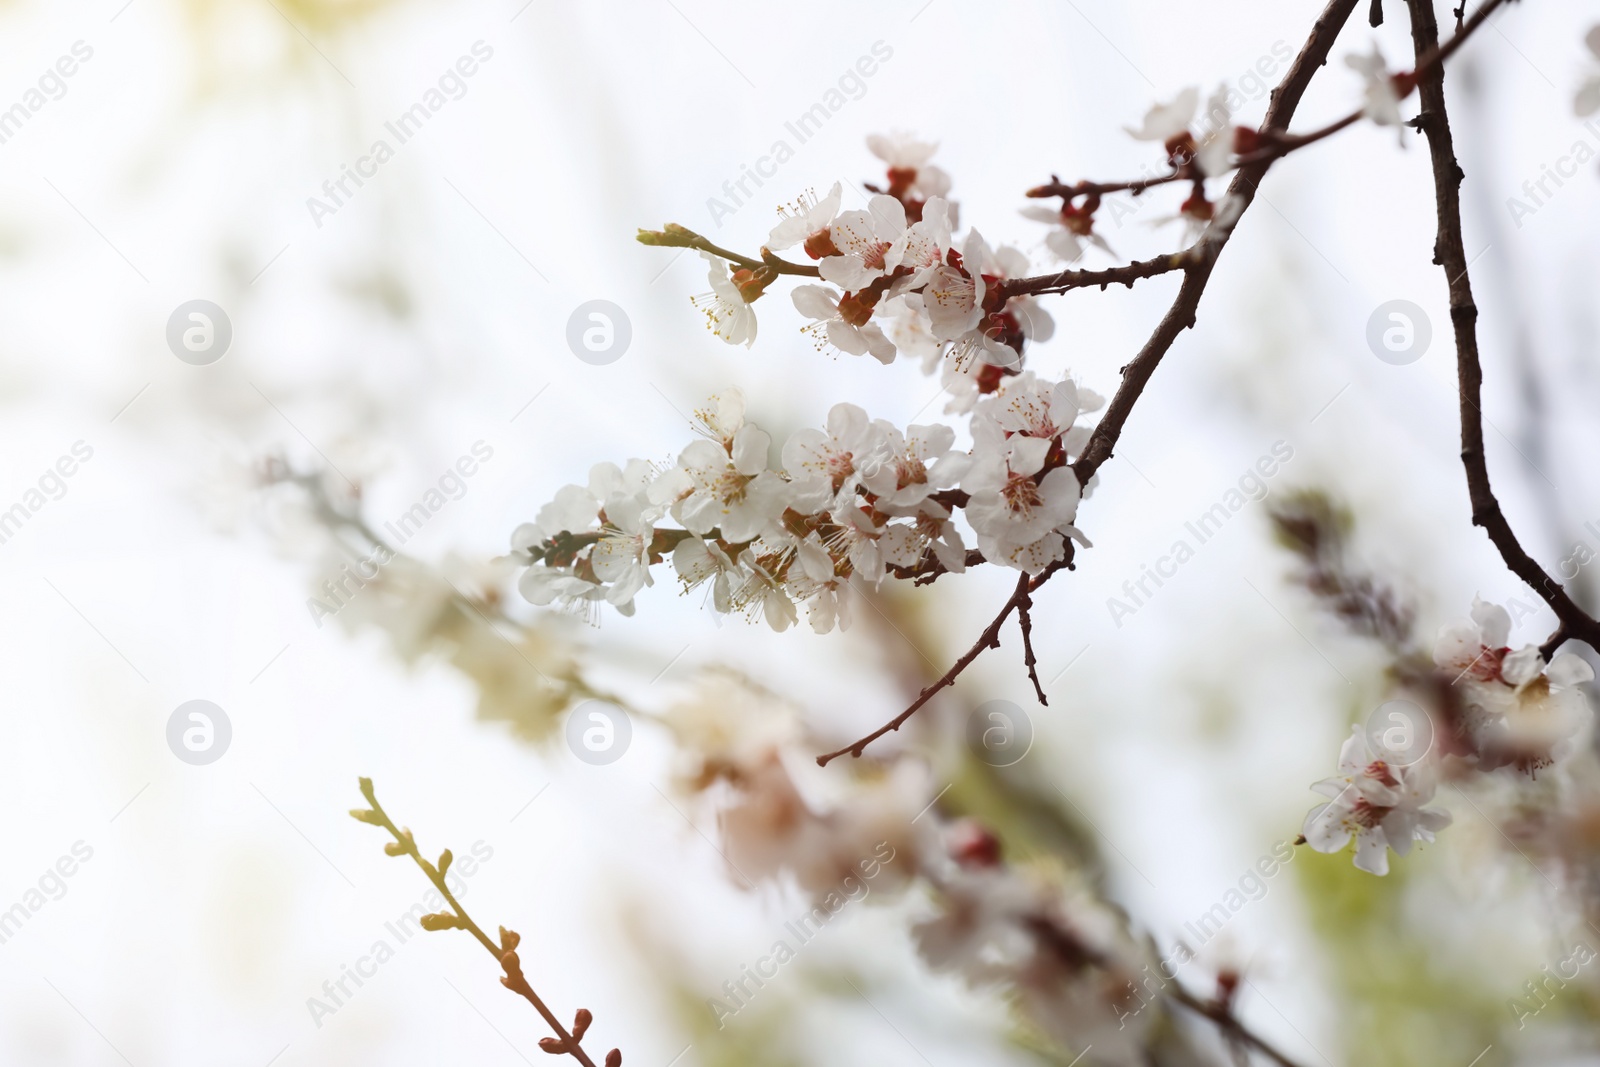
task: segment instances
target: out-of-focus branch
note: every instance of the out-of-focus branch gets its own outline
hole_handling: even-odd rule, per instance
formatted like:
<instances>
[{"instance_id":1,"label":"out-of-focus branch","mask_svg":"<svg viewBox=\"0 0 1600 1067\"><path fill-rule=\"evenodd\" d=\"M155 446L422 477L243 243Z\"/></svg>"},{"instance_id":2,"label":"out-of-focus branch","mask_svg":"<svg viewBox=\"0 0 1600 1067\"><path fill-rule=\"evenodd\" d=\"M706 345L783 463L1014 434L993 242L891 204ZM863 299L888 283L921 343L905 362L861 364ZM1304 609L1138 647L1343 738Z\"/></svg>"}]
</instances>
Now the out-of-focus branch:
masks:
<instances>
[{"instance_id":1,"label":"out-of-focus branch","mask_svg":"<svg viewBox=\"0 0 1600 1067\"><path fill-rule=\"evenodd\" d=\"M1473 295L1461 221L1460 187L1464 177L1455 155L1440 64L1424 65L1424 57L1448 55L1460 39L1475 28L1504 0L1489 0L1467 21L1464 29L1443 50L1437 46L1438 28L1433 8L1426 0L1407 0L1411 11L1413 44L1417 55L1422 109L1414 124L1427 135L1435 183L1438 221L1434 260L1446 275L1457 354L1462 450L1474 525L1483 527L1509 569L1543 598L1559 619L1558 629L1541 649L1547 659L1567 639L1580 639L1600 652L1600 622L1585 612L1524 549L1506 517L1494 491L1487 468L1481 407L1483 375L1476 329L1478 310Z\"/></svg>"},{"instance_id":2,"label":"out-of-focus branch","mask_svg":"<svg viewBox=\"0 0 1600 1067\"><path fill-rule=\"evenodd\" d=\"M1282 1067L1299 1067L1296 1063L1274 1046L1245 1026L1234 1014L1230 1006L1201 999L1181 985L1177 985L1171 996L1174 1001L1215 1024L1225 1035L1238 1040L1260 1052Z\"/></svg>"},{"instance_id":3,"label":"out-of-focus branch","mask_svg":"<svg viewBox=\"0 0 1600 1067\"><path fill-rule=\"evenodd\" d=\"M410 830L398 828L377 801L372 779L360 778L360 791L371 808L351 810L350 814L359 821L386 829L395 840L385 845L385 853L391 856L410 856L451 908L449 913L436 913L424 916L420 924L427 930L464 929L500 962L505 973L502 984L525 998L541 1015L558 1037L541 1039L540 1046L546 1053L570 1055L586 1067L596 1066L581 1045L581 1040L592 1021L592 1012L579 1008L570 1032L551 1011L526 980L516 950L520 940L520 934L501 926L498 946L467 914L449 888L445 877L453 860L452 853L446 848L436 865L423 858ZM622 1060L620 1050L612 1049L605 1058L605 1067L620 1067Z\"/></svg>"}]
</instances>

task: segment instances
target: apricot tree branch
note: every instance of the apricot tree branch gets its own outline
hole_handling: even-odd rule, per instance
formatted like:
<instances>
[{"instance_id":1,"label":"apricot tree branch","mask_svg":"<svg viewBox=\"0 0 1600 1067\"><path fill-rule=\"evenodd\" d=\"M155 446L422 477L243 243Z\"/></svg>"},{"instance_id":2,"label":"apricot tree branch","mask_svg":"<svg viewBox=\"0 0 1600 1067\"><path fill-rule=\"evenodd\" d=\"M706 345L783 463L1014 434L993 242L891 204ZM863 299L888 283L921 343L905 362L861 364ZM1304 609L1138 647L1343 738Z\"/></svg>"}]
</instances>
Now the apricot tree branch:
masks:
<instances>
[{"instance_id":1,"label":"apricot tree branch","mask_svg":"<svg viewBox=\"0 0 1600 1067\"><path fill-rule=\"evenodd\" d=\"M1154 371L1182 331L1194 325L1197 308L1219 253L1232 235L1233 226L1214 222L1211 230L1184 259L1184 279L1176 299L1138 355L1123 370L1123 380L1073 468L1082 486L1110 456L1124 424ZM845 748L817 757L822 766L846 753L859 758L869 743L902 726L939 691L954 684L957 677L987 649L999 646L999 630L1014 609L1064 566L1071 567L1072 541L1066 540L1066 558L1046 568L1031 581L1024 571L1013 593L974 644L938 681L923 689L917 699L895 718ZM1261 132L1270 134L1286 128L1315 72L1324 65L1335 39L1359 0L1330 0L1284 79L1274 91ZM1273 161L1269 159L1241 166L1227 190L1240 206L1233 222L1251 205L1256 188Z\"/></svg>"},{"instance_id":2,"label":"apricot tree branch","mask_svg":"<svg viewBox=\"0 0 1600 1067\"><path fill-rule=\"evenodd\" d=\"M1429 146L1436 192L1438 226L1433 261L1444 269L1457 354L1462 451L1474 524L1483 528L1510 570L1542 597L1559 619L1559 627L1542 649L1547 659L1565 639L1579 639L1600 652L1600 622L1588 615L1521 545L1494 492L1487 468L1481 407L1483 375L1476 330L1478 311L1473 295L1461 220L1460 187L1465 175L1456 160L1441 67L1436 63L1426 67L1419 57L1421 111L1413 124L1425 133ZM1407 0L1411 10L1413 46L1418 56L1447 55L1452 48L1439 49L1436 15L1427 0ZM1483 21L1503 0L1489 0L1472 15L1451 45Z\"/></svg>"}]
</instances>

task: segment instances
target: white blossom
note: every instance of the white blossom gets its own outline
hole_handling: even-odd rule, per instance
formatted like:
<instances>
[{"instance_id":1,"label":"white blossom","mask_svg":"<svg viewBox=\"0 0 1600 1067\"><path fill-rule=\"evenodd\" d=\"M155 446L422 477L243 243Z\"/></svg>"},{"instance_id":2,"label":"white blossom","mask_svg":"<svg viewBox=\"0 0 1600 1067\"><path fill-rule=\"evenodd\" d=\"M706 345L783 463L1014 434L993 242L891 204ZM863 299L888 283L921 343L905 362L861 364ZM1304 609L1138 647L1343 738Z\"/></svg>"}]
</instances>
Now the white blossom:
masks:
<instances>
[{"instance_id":1,"label":"white blossom","mask_svg":"<svg viewBox=\"0 0 1600 1067\"><path fill-rule=\"evenodd\" d=\"M690 302L707 317L707 324L714 334L730 344L744 343L748 347L752 346L756 337L757 327L755 312L743 293L730 276L724 261L706 252L701 252L709 267L708 274L712 292L693 297Z\"/></svg>"},{"instance_id":2,"label":"white blossom","mask_svg":"<svg viewBox=\"0 0 1600 1067\"><path fill-rule=\"evenodd\" d=\"M780 208L781 221L771 230L766 246L773 251L782 251L827 232L838 214L842 200L842 184L836 181L828 195L818 200L812 195L803 196L795 202L793 213Z\"/></svg>"},{"instance_id":3,"label":"white blossom","mask_svg":"<svg viewBox=\"0 0 1600 1067\"><path fill-rule=\"evenodd\" d=\"M1428 757L1406 766L1392 766L1382 759L1374 759L1360 726L1355 726L1341 749L1337 776L1314 783L1313 790L1332 799L1308 812L1302 831L1310 848L1327 854L1342 850L1354 835L1356 842L1355 867L1380 876L1388 873L1388 850L1406 856L1416 840L1432 843L1435 833L1451 824L1449 812L1425 807L1436 791L1435 761Z\"/></svg>"}]
</instances>

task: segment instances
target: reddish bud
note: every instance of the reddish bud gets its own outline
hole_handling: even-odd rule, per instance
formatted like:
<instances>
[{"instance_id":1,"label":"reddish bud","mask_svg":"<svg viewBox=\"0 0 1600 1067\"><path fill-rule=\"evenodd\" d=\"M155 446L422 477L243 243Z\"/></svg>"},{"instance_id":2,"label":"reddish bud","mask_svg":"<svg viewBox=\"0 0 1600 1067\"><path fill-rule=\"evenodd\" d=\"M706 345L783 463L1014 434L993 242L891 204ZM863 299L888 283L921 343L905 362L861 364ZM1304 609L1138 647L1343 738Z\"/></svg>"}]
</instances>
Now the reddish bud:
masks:
<instances>
[{"instance_id":1,"label":"reddish bud","mask_svg":"<svg viewBox=\"0 0 1600 1067\"><path fill-rule=\"evenodd\" d=\"M958 823L952 828L949 849L951 857L962 866L976 868L998 866L1001 861L1002 846L998 837L984 825L975 820L967 819Z\"/></svg>"},{"instance_id":2,"label":"reddish bud","mask_svg":"<svg viewBox=\"0 0 1600 1067\"><path fill-rule=\"evenodd\" d=\"M843 321L853 326L860 327L866 324L870 320L872 313L872 307L862 301L857 294L846 293L840 299L838 309Z\"/></svg>"},{"instance_id":3,"label":"reddish bud","mask_svg":"<svg viewBox=\"0 0 1600 1067\"><path fill-rule=\"evenodd\" d=\"M605 1067L621 1067L622 1061L622 1056L619 1049L614 1048L608 1052L605 1061Z\"/></svg>"},{"instance_id":4,"label":"reddish bud","mask_svg":"<svg viewBox=\"0 0 1600 1067\"><path fill-rule=\"evenodd\" d=\"M544 1037L539 1042L539 1047L548 1054L557 1055L562 1055L566 1053L566 1047L564 1042L554 1037Z\"/></svg>"},{"instance_id":5,"label":"reddish bud","mask_svg":"<svg viewBox=\"0 0 1600 1067\"><path fill-rule=\"evenodd\" d=\"M824 229L811 234L804 242L804 251L813 259L820 259L826 256L833 256L841 254L832 240L831 235L831 229Z\"/></svg>"},{"instance_id":6,"label":"reddish bud","mask_svg":"<svg viewBox=\"0 0 1600 1067\"><path fill-rule=\"evenodd\" d=\"M572 1034L575 1040L581 1040L593 1021L592 1013L587 1008L580 1008L576 1013L572 1029Z\"/></svg>"}]
</instances>

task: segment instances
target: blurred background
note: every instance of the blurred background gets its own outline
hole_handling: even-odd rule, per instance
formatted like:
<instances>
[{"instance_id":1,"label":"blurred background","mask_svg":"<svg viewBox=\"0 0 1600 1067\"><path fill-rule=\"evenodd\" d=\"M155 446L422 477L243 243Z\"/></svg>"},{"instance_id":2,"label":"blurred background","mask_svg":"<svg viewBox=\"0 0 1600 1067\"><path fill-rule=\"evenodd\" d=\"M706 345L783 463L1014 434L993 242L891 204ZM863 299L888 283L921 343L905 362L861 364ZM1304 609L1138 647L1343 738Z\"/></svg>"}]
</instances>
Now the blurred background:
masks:
<instances>
[{"instance_id":1,"label":"blurred background","mask_svg":"<svg viewBox=\"0 0 1600 1067\"><path fill-rule=\"evenodd\" d=\"M1007 994L928 967L910 930L937 909L927 885L874 886L722 1027L709 1004L811 906L805 886L734 870L719 791L696 779L696 716L757 717L788 740L787 767L819 813L871 795L918 821L981 818L1014 856L1064 870L1128 913L1134 934L1168 948L1300 824L1350 727L1390 695L1388 655L1327 612L1273 532L1274 508L1327 504L1348 518L1348 563L1414 607L1420 644L1481 596L1514 606L1513 645L1543 641L1554 622L1469 522L1427 148L1414 136L1363 124L1275 166L1219 267L1197 322L1162 365L1078 522L1096 546L1038 596L1033 620L1050 707L1034 702L1013 633L874 761L819 770L806 759L881 724L972 642L1013 581L989 567L918 590L886 587L846 634L779 633L711 613L663 574L632 617L541 614L514 594L509 532L597 461L670 460L691 437L685 414L731 385L779 441L846 399L900 425L939 418L945 398L918 367L816 353L781 284L761 303L753 349L718 342L688 300L709 287L699 256L635 244L634 230L677 221L745 253L760 247L778 204L841 180L849 208L882 173L864 137L902 129L936 141L964 222L1049 264L1022 192L1050 177L1133 178L1160 156L1121 129L1187 85L1236 87L1249 126L1322 6L1313 0L833 3L784 8L707 0L412 2L408 0L98 0L0 3L0 508L25 507L0 546L4 698L0 910L23 904L0 946L0 1062L70 1066L532 1063L545 1030L470 938L449 932L399 940L388 925L424 900L426 882L349 815L361 774L425 849L479 857L461 901L481 924L521 930L527 976L560 1015L594 1010L593 1044L636 1064L1071 1063L1087 1042L1040 1035ZM1440 789L1456 825L1381 881L1304 848L1189 966L1193 986L1242 969L1241 1016L1301 1064L1600 1063L1600 970L1586 967L1529 1020L1507 1005L1593 928L1600 805L1588 756L1535 791ZM1596 163L1527 192L1580 143L1600 153L1572 98L1600 62L1583 45L1600 0L1512 4L1471 42L1449 74L1484 347L1490 471L1525 546L1551 570L1600 537ZM1109 394L1177 287L1172 279L1047 299L1056 336L1029 351L1030 367ZM1131 616L1107 606L1277 443L1293 451L1269 485ZM1402 4L1378 30L1356 15L1294 124L1317 126L1357 106L1362 82L1341 57L1376 44L1398 70L1411 50ZM1101 231L1122 260L1177 248L1176 200L1157 193L1101 214ZM564 740L568 709L600 696L634 708L631 746L608 765L580 762ZM962 742L973 709L996 699L1027 709L1033 747L1003 769L976 760ZM1369 317L1395 299L1423 309L1433 342L1414 363L1381 362L1366 342ZM568 346L569 319L595 299L622 309L632 336L620 359L596 366ZM219 359L178 359L168 324L196 299L222 310L231 335ZM223 712L210 763L180 759L168 725L194 699ZM324 588L371 553L374 532L402 555L337 605ZM793 152L751 197L727 192L782 140ZM433 490L448 501L400 544L386 529ZM846 101L803 144L788 126L833 90ZM383 940L394 949L336 998L327 991ZM1572 585L1594 606L1594 566ZM874 74L840 82L867 55Z\"/></svg>"}]
</instances>

